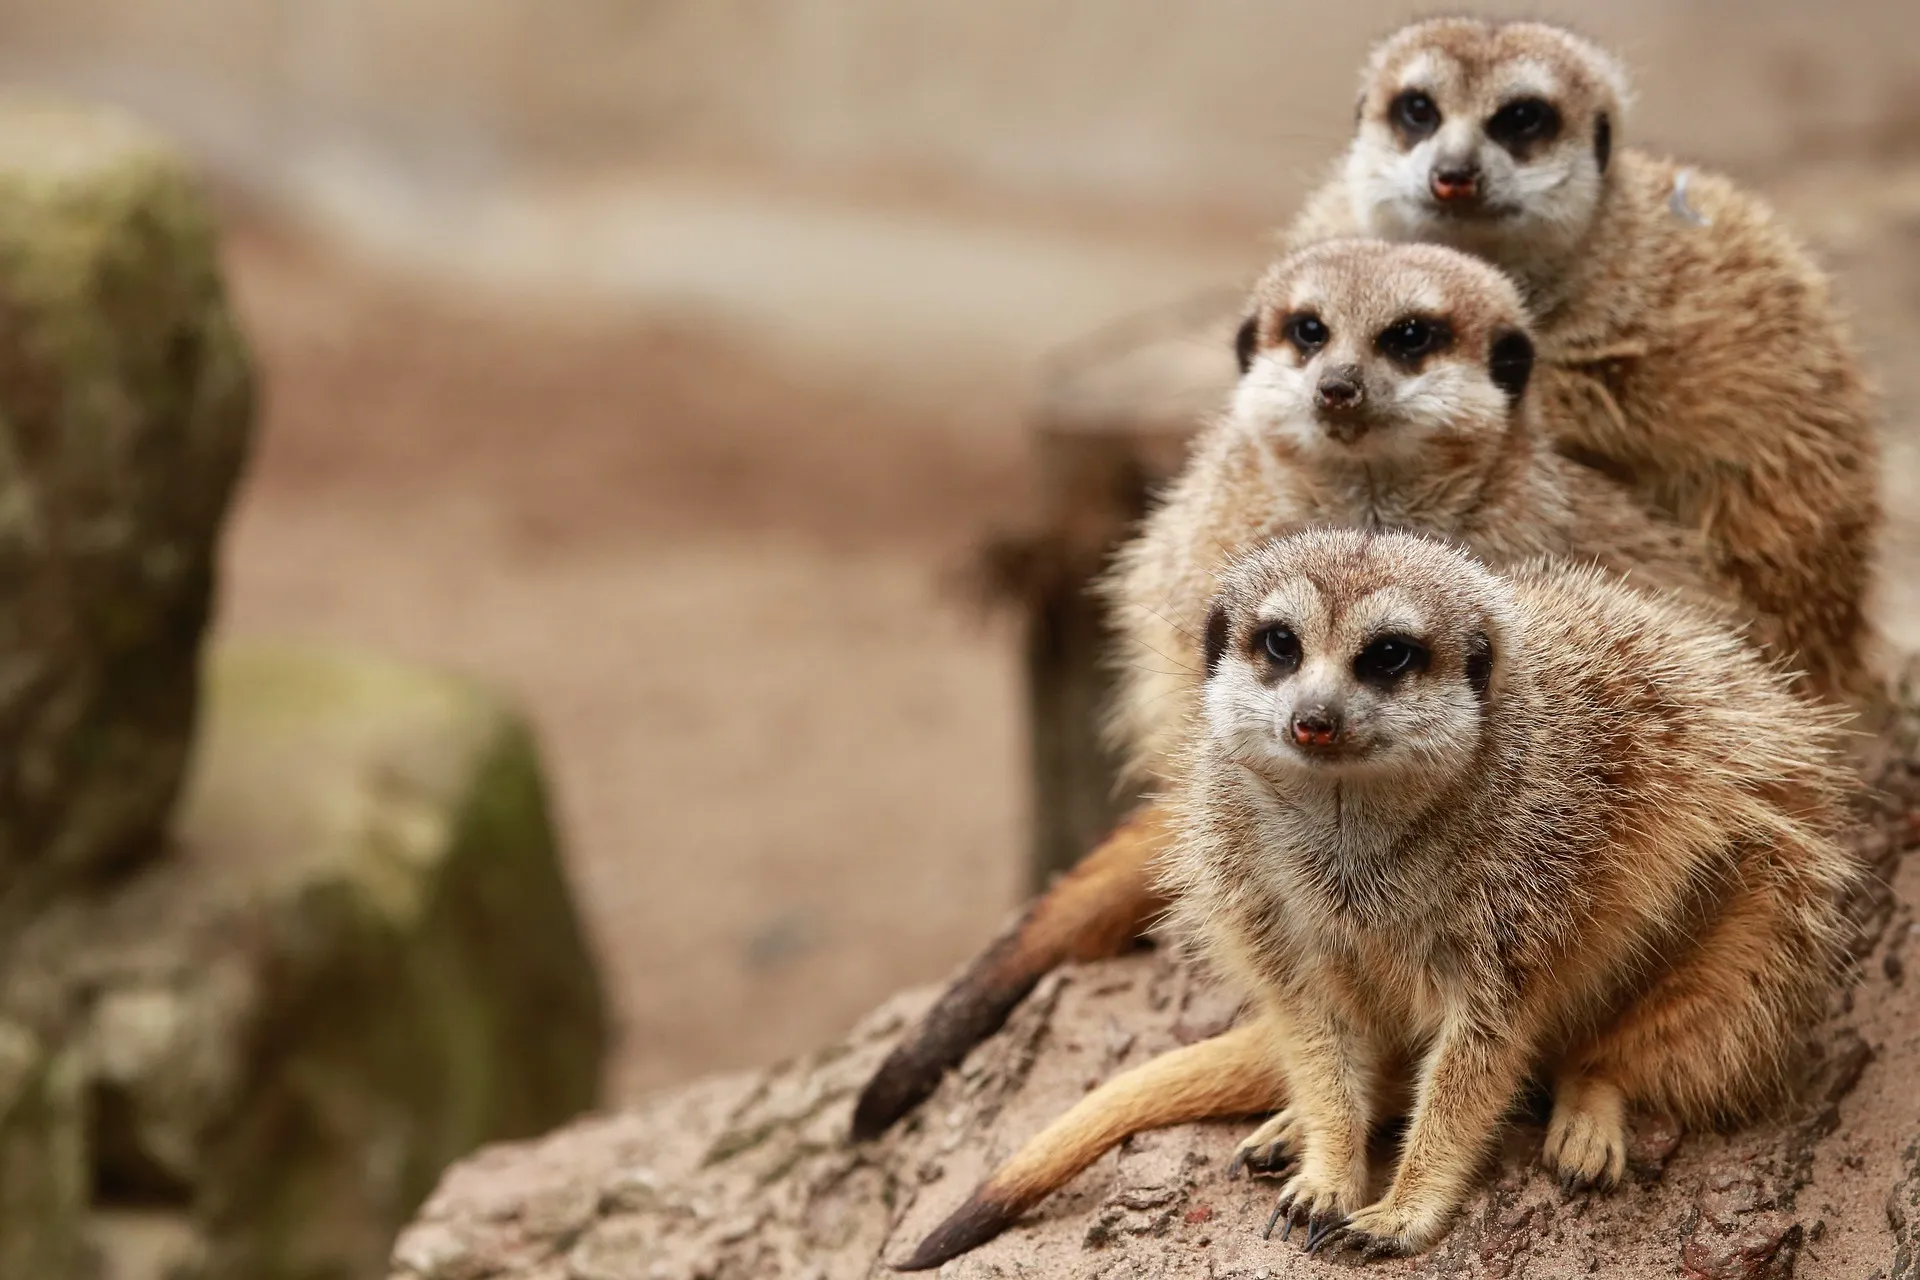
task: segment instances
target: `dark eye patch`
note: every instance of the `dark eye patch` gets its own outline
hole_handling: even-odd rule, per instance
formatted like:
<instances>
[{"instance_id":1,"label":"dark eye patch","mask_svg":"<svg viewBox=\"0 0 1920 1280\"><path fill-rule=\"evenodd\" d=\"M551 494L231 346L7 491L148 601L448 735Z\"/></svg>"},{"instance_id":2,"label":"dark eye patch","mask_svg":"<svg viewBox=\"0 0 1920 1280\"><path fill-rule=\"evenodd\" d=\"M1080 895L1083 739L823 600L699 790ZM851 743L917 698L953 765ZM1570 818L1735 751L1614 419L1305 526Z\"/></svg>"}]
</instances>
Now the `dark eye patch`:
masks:
<instances>
[{"instance_id":1,"label":"dark eye patch","mask_svg":"<svg viewBox=\"0 0 1920 1280\"><path fill-rule=\"evenodd\" d=\"M1552 142L1562 129L1561 115L1554 105L1538 97L1523 97L1504 104L1486 121L1485 130L1487 136L1517 158L1524 159L1536 148Z\"/></svg>"},{"instance_id":2,"label":"dark eye patch","mask_svg":"<svg viewBox=\"0 0 1920 1280\"><path fill-rule=\"evenodd\" d=\"M1270 624L1256 632L1253 638L1253 646L1256 654L1264 656L1273 669L1282 674L1288 674L1298 669L1303 655L1301 644L1296 634L1283 624Z\"/></svg>"},{"instance_id":3,"label":"dark eye patch","mask_svg":"<svg viewBox=\"0 0 1920 1280\"><path fill-rule=\"evenodd\" d=\"M1602 112L1597 115L1594 138L1594 151L1599 172L1605 174L1609 166L1612 147L1612 135L1610 119L1608 113Z\"/></svg>"},{"instance_id":4,"label":"dark eye patch","mask_svg":"<svg viewBox=\"0 0 1920 1280\"><path fill-rule=\"evenodd\" d=\"M1407 89L1395 96L1388 105L1387 118L1394 130L1409 144L1417 143L1432 135L1438 128L1442 120L1442 114L1430 95L1418 89Z\"/></svg>"},{"instance_id":5,"label":"dark eye patch","mask_svg":"<svg viewBox=\"0 0 1920 1280\"><path fill-rule=\"evenodd\" d=\"M1330 338L1330 331L1325 323L1316 315L1310 312L1299 312L1288 316L1282 326L1282 336L1302 354L1310 356L1324 346Z\"/></svg>"},{"instance_id":6,"label":"dark eye patch","mask_svg":"<svg viewBox=\"0 0 1920 1280\"><path fill-rule=\"evenodd\" d=\"M1408 316L1394 322L1376 335L1375 346L1381 353L1404 365L1416 365L1427 356L1446 349L1453 340L1452 328L1442 319L1420 316Z\"/></svg>"},{"instance_id":7,"label":"dark eye patch","mask_svg":"<svg viewBox=\"0 0 1920 1280\"><path fill-rule=\"evenodd\" d=\"M1399 635L1385 635L1374 640L1355 657L1353 667L1356 678L1365 683L1380 687L1390 686L1410 674L1426 670L1430 662L1430 653L1424 645L1410 637Z\"/></svg>"}]
</instances>

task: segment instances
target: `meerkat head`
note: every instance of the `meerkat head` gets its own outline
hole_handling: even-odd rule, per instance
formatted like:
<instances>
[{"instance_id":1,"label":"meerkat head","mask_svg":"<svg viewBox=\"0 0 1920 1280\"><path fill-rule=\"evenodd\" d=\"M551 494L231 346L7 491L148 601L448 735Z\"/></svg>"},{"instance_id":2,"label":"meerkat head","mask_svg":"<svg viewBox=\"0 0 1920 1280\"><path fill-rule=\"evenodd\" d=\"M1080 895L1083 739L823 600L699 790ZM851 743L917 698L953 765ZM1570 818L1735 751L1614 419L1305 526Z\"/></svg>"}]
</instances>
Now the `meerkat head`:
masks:
<instances>
[{"instance_id":1,"label":"meerkat head","mask_svg":"<svg viewBox=\"0 0 1920 1280\"><path fill-rule=\"evenodd\" d=\"M1411 534L1323 528L1271 542L1237 559L1223 573L1205 630L1205 728L1214 746L1228 758L1279 784L1305 776L1430 787L1463 774L1480 750L1488 714L1503 694L1515 633L1511 589L1464 552Z\"/></svg>"},{"instance_id":2,"label":"meerkat head","mask_svg":"<svg viewBox=\"0 0 1920 1280\"><path fill-rule=\"evenodd\" d=\"M1242 374L1231 403L1230 416L1248 430L1289 440L1308 459L1328 463L1434 462L1436 449L1471 452L1508 434L1520 410L1535 356L1526 313L1515 284L1485 261L1440 246L1337 239L1313 245L1282 260L1260 279L1236 343Z\"/></svg>"},{"instance_id":3,"label":"meerkat head","mask_svg":"<svg viewBox=\"0 0 1920 1280\"><path fill-rule=\"evenodd\" d=\"M1543 23L1442 19L1408 25L1375 48L1363 73L1356 134L1346 158L1344 178L1361 226L1380 236L1449 243L1496 260L1534 286L1563 266L1600 212L1612 154L1613 136L1627 93L1625 73L1610 54L1568 31Z\"/></svg>"}]
</instances>

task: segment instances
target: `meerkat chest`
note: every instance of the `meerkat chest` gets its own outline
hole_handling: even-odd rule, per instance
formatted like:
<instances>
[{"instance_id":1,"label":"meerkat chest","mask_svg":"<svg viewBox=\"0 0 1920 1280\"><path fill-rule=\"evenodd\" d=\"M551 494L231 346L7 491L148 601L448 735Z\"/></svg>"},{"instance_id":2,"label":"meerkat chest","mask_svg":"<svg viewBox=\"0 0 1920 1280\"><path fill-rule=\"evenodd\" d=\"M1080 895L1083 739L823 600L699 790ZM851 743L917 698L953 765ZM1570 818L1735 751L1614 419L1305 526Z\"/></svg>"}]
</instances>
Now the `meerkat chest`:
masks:
<instances>
[{"instance_id":1,"label":"meerkat chest","mask_svg":"<svg viewBox=\"0 0 1920 1280\"><path fill-rule=\"evenodd\" d=\"M1334 994L1354 1023L1372 1028L1375 1035L1384 1041L1406 1044L1420 1043L1437 1033L1459 1002L1455 970L1444 960L1448 950L1420 928L1393 930L1335 927L1315 950L1312 968L1318 970L1320 990Z\"/></svg>"}]
</instances>

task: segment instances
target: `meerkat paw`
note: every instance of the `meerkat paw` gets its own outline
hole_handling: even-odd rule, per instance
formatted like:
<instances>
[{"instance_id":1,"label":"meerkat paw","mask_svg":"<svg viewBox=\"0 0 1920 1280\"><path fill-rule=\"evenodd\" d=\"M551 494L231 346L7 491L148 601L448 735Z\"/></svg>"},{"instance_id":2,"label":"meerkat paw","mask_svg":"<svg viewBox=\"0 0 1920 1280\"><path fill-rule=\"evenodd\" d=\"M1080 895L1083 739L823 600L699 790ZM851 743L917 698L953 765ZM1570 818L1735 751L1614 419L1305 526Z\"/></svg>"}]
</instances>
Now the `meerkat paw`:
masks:
<instances>
[{"instance_id":1,"label":"meerkat paw","mask_svg":"<svg viewBox=\"0 0 1920 1280\"><path fill-rule=\"evenodd\" d=\"M1285 1108L1266 1121L1238 1146L1226 1170L1229 1179L1238 1176L1242 1171L1256 1175L1280 1174L1297 1160L1303 1138L1297 1116L1291 1108Z\"/></svg>"},{"instance_id":2,"label":"meerkat paw","mask_svg":"<svg viewBox=\"0 0 1920 1280\"><path fill-rule=\"evenodd\" d=\"M1387 1197L1352 1214L1340 1236L1339 1244L1342 1249L1370 1257L1417 1254L1431 1247L1444 1235L1453 1213L1453 1205L1397 1202L1390 1192Z\"/></svg>"},{"instance_id":3,"label":"meerkat paw","mask_svg":"<svg viewBox=\"0 0 1920 1280\"><path fill-rule=\"evenodd\" d=\"M1611 1187L1618 1184L1624 1172L1626 1147L1625 1100L1619 1089L1607 1080L1591 1078L1564 1078L1556 1084L1554 1105L1542 1154L1543 1163L1558 1175L1565 1191L1592 1186Z\"/></svg>"},{"instance_id":4,"label":"meerkat paw","mask_svg":"<svg viewBox=\"0 0 1920 1280\"><path fill-rule=\"evenodd\" d=\"M1296 1226L1304 1226L1307 1232L1302 1247L1309 1253L1317 1252L1334 1239L1347 1222L1352 1207L1359 1202L1361 1195L1350 1183L1364 1182L1364 1176L1339 1180L1314 1170L1303 1170L1285 1185L1265 1227L1263 1238L1270 1239L1276 1226L1284 1219L1286 1224L1280 1240L1289 1240Z\"/></svg>"}]
</instances>

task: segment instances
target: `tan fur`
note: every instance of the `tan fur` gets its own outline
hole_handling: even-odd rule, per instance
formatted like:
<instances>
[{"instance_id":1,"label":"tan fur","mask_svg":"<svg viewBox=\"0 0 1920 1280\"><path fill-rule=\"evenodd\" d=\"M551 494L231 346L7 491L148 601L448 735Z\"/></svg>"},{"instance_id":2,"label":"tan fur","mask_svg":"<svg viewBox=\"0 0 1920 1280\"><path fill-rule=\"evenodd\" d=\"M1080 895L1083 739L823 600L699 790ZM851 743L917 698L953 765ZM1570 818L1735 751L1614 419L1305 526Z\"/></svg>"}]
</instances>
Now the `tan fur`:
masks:
<instances>
[{"instance_id":1,"label":"tan fur","mask_svg":"<svg viewBox=\"0 0 1920 1280\"><path fill-rule=\"evenodd\" d=\"M1629 1104L1702 1125L1747 1115L1771 1098L1832 977L1845 922L1836 902L1860 867L1834 839L1853 776L1835 763L1836 714L1808 703L1709 612L1627 587L1597 571L1538 561L1499 579L1455 550L1406 535L1315 530L1259 549L1228 568L1219 601L1221 652L1171 815L1184 834L1167 864L1177 926L1256 1005L1256 1017L1219 1040L1164 1056L1113 1079L1026 1145L928 1243L948 1258L995 1235L1120 1138L1163 1121L1227 1116L1188 1105L1198 1097L1285 1093L1287 1107L1248 1137L1237 1160L1269 1171L1298 1165L1280 1206L1308 1217L1316 1246L1341 1222L1358 1246L1417 1251L1443 1232L1523 1079L1545 1078L1556 1097L1542 1158L1569 1183L1613 1184L1623 1172ZM1355 685L1355 651L1394 631L1417 637L1432 659L1388 691ZM1414 1115L1400 1167L1385 1199L1365 1208L1367 1133L1377 1119L1410 1108ZM1293 713L1332 702L1355 724L1333 759L1305 759L1282 739ZM1277 673L1263 657L1262 628L1284 621L1302 641L1299 669ZM1484 635L1490 664L1478 686L1466 660ZM1262 1044L1274 1052L1264 1065L1245 1056Z\"/></svg>"},{"instance_id":2,"label":"tan fur","mask_svg":"<svg viewBox=\"0 0 1920 1280\"><path fill-rule=\"evenodd\" d=\"M1006 1163L896 1269L906 1271L932 1268L992 1238L1129 1133L1207 1118L1261 1114L1280 1105L1284 1097L1267 1026L1251 1022L1215 1037L1163 1054L1091 1091Z\"/></svg>"},{"instance_id":3,"label":"tan fur","mask_svg":"<svg viewBox=\"0 0 1920 1280\"><path fill-rule=\"evenodd\" d=\"M1589 562L1649 585L1709 595L1706 553L1697 537L1648 514L1610 480L1561 456L1532 427L1531 390L1513 404L1489 382L1489 350L1498 335L1527 330L1527 317L1511 281L1479 260L1437 246L1339 240L1312 246L1276 264L1257 285L1252 302L1260 350L1229 411L1201 431L1187 466L1103 584L1120 640L1113 734L1139 779L1162 782L1200 686L1200 634L1218 570L1229 558L1275 536L1317 525L1401 528L1453 539L1495 566L1549 554ZM1331 369L1358 367L1380 419L1352 446L1330 439L1324 416L1287 398ZM1375 336L1398 317L1427 312L1451 324L1453 344L1410 373L1374 349ZM1328 349L1307 360L1279 336L1283 319L1305 309L1320 317L1334 335ZM1416 428L1410 416L1421 399L1430 399L1443 427ZM1451 372L1450 383L1425 385Z\"/></svg>"},{"instance_id":4,"label":"tan fur","mask_svg":"<svg viewBox=\"0 0 1920 1280\"><path fill-rule=\"evenodd\" d=\"M1512 282L1479 260L1441 247L1345 241L1318 245L1277 265L1257 284L1251 303L1258 353L1231 406L1197 438L1188 467L1105 584L1119 635L1119 695L1111 727L1137 777L1164 785L1169 754L1200 685L1199 631L1216 569L1228 556L1272 536L1317 523L1404 527L1455 539L1498 565L1546 553L1596 562L1637 582L1705 595L1713 590L1699 535L1650 515L1612 481L1559 455L1533 428L1530 389L1515 403L1492 382L1488 364L1496 335L1526 332L1526 314ZM1159 903L1149 869L1166 816L1151 803L1086 860L1099 874L1072 875L1049 891L1013 932L982 954L868 1082L856 1109L854 1137L875 1137L929 1094L944 1071L994 1028L1041 975L1068 955L1083 930L1097 950L1117 945L1115 930L1153 914ZM1367 388L1366 432L1355 441L1338 442L1311 407L1285 403L1286 384L1350 365ZM1453 342L1410 372L1372 347L1380 328L1415 313L1449 321ZM1310 301L1336 333L1320 359L1301 360L1279 333L1287 314Z\"/></svg>"},{"instance_id":5,"label":"tan fur","mask_svg":"<svg viewBox=\"0 0 1920 1280\"><path fill-rule=\"evenodd\" d=\"M1807 673L1807 688L1874 709L1866 613L1877 524L1878 411L1822 272L1761 202L1720 178L1614 145L1603 170L1595 142L1602 115L1615 137L1621 132L1626 77L1611 56L1569 32L1543 24L1445 20L1409 26L1376 48L1364 75L1357 133L1340 175L1313 194L1286 238L1289 248L1356 234L1453 243L1512 271L1536 317L1535 423L1563 452L1632 484L1639 498L1704 535L1714 591L1738 595L1758 641ZM1160 622L1120 619L1139 647L1124 655L1127 690L1115 726L1138 775L1157 776L1179 717L1156 708L1191 696L1192 617L1165 607L1174 585L1202 577L1175 563L1152 567L1142 542L1114 581L1125 608L1128 576L1138 575L1153 593L1131 598L1132 609L1162 613ZM1476 148L1529 216L1434 225L1391 207L1394 157L1412 158L1385 119L1392 95L1423 69L1448 128L1447 149ZM1550 536L1596 549L1617 567L1668 558L1634 542L1667 535L1611 497ZM1544 93L1562 112L1559 136L1521 158L1494 147L1482 125L1515 94ZM1188 479L1173 500L1191 505L1198 480ZM1116 895L1125 904L1149 892L1142 886Z\"/></svg>"},{"instance_id":6,"label":"tan fur","mask_svg":"<svg viewBox=\"0 0 1920 1280\"><path fill-rule=\"evenodd\" d=\"M1864 695L1871 643L1865 616L1878 523L1878 408L1822 271L1764 203L1721 177L1617 146L1600 172L1593 142L1600 117L1619 135L1625 79L1611 57L1574 35L1546 24L1447 19L1407 27L1378 47L1365 70L1356 136L1338 177L1315 194L1285 238L1290 247L1356 234L1447 243L1487 257L1515 274L1535 315L1541 348L1540 422L1567 451L1632 478L1641 497L1706 535L1719 573L1749 602L1764 641L1807 674L1815 691L1832 696ZM1426 164L1478 156L1516 206L1529 201L1537 217L1448 217L1418 206ZM1516 95L1542 91L1563 116L1559 135L1518 162L1485 134L1485 121ZM1411 87L1429 92L1448 134L1416 143L1391 124L1394 98Z\"/></svg>"},{"instance_id":7,"label":"tan fur","mask_svg":"<svg viewBox=\"0 0 1920 1280\"><path fill-rule=\"evenodd\" d=\"M1281 1203L1366 1247L1423 1250L1442 1234L1524 1079L1539 1071L1557 1092L1545 1159L1573 1181L1611 1182L1622 1169L1628 1104L1699 1125L1746 1114L1769 1098L1832 978L1844 926L1837 895L1860 871L1835 839L1850 777L1835 761L1836 716L1806 701L1714 617L1591 571L1541 562L1497 578L1454 549L1410 536L1341 530L1303 534L1259 550L1223 575L1223 642L1178 804L1183 834L1168 864L1178 923L1216 968L1260 1005L1281 1065L1298 1167ZM1386 1197L1367 1206L1366 1135L1403 1081L1414 1101L1402 1158ZM1411 637L1431 658L1386 684L1359 676L1364 653L1384 635ZM1330 707L1342 729L1334 746L1296 746L1287 728ZM1295 636L1302 656L1291 670L1265 656L1264 630L1278 624ZM1468 659L1483 642L1491 654L1490 679L1479 689Z\"/></svg>"}]
</instances>

